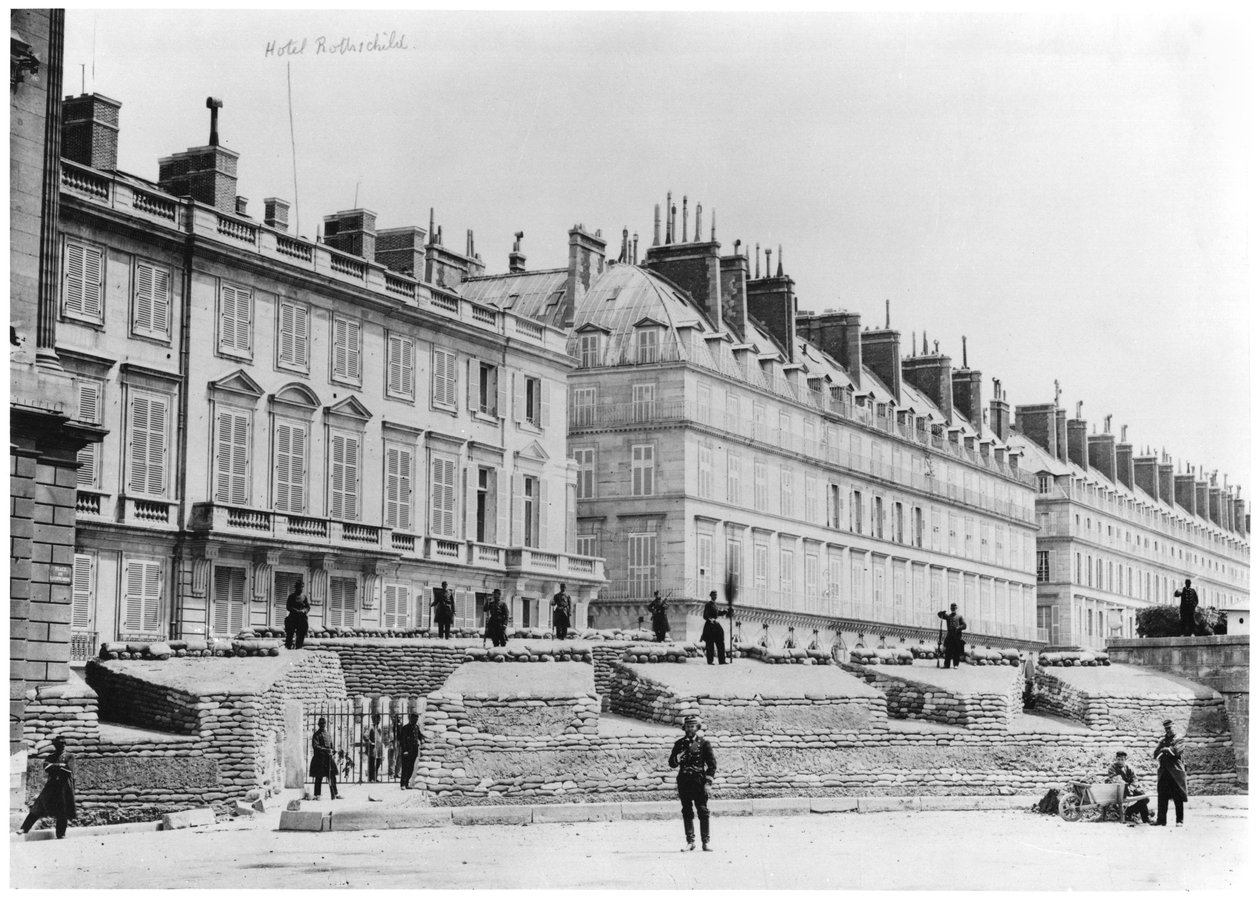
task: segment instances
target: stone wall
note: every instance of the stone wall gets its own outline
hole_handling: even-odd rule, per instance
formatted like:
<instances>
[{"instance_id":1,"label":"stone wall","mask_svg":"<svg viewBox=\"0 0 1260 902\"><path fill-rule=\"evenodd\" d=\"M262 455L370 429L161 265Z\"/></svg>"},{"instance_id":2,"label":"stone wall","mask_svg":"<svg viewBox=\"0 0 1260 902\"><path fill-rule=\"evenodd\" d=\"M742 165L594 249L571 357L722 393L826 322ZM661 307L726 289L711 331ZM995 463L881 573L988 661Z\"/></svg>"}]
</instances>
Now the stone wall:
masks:
<instances>
[{"instance_id":1,"label":"stone wall","mask_svg":"<svg viewBox=\"0 0 1260 902\"><path fill-rule=\"evenodd\" d=\"M841 665L843 669L862 678L870 685L884 693L888 716L897 719L915 719L966 727L972 730L1008 731L1013 717L1022 711L1023 668L1004 668L999 672L1010 675L1003 691L956 693L937 685L932 685L907 678L914 668L906 667L907 676L893 675L884 670L857 664L846 663Z\"/></svg>"},{"instance_id":2,"label":"stone wall","mask_svg":"<svg viewBox=\"0 0 1260 902\"><path fill-rule=\"evenodd\" d=\"M306 649L333 652L339 657L347 693L352 696L387 696L394 697L423 696L438 689L464 661L466 647L471 644L479 648L480 642L465 643L453 640L401 639L316 639L306 641Z\"/></svg>"}]
</instances>

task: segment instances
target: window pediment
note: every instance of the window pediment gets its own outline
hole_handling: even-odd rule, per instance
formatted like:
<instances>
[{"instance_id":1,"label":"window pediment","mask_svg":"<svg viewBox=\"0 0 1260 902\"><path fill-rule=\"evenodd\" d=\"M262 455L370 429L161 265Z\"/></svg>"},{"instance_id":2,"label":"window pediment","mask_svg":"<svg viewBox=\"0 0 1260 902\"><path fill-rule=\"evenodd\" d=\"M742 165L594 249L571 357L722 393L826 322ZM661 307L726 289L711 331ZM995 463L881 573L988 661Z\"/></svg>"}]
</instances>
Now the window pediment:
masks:
<instances>
[{"instance_id":1,"label":"window pediment","mask_svg":"<svg viewBox=\"0 0 1260 902\"><path fill-rule=\"evenodd\" d=\"M334 405L330 405L325 408L326 416L333 418L346 418L364 423L371 419L372 413L354 396L352 395Z\"/></svg>"},{"instance_id":2,"label":"window pediment","mask_svg":"<svg viewBox=\"0 0 1260 902\"><path fill-rule=\"evenodd\" d=\"M264 395L264 391L252 377L241 368L223 377L208 384L211 395L221 397L227 396L234 397L238 400L249 399L251 403L255 402Z\"/></svg>"},{"instance_id":3,"label":"window pediment","mask_svg":"<svg viewBox=\"0 0 1260 902\"><path fill-rule=\"evenodd\" d=\"M270 400L274 404L296 407L311 413L321 406L321 402L317 395L308 387L301 383L290 383L271 395Z\"/></svg>"}]
</instances>

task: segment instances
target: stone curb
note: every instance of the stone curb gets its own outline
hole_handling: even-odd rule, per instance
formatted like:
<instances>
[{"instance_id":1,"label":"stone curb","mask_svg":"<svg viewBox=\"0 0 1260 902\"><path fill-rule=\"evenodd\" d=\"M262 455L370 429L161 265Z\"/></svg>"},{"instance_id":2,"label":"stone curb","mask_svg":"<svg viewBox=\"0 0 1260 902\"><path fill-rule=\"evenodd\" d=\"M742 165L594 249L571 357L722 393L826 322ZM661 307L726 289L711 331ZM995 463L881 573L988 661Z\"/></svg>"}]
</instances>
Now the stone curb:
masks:
<instances>
[{"instance_id":1,"label":"stone curb","mask_svg":"<svg viewBox=\"0 0 1260 902\"><path fill-rule=\"evenodd\" d=\"M143 832L159 832L162 828L162 821L123 823L81 827L70 827L67 831L66 839L82 836L104 835ZM55 829L34 829L24 836L15 835L15 841L20 842L24 841L29 842L49 840L55 839Z\"/></svg>"}]
</instances>

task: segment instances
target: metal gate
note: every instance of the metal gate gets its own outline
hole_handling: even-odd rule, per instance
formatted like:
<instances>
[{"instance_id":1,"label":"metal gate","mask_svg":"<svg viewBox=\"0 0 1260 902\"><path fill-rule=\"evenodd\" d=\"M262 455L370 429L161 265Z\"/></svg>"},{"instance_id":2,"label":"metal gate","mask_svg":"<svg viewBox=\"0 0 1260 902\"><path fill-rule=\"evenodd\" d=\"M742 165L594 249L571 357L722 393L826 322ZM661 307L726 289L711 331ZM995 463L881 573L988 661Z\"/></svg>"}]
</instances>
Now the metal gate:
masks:
<instances>
[{"instance_id":1,"label":"metal gate","mask_svg":"<svg viewBox=\"0 0 1260 902\"><path fill-rule=\"evenodd\" d=\"M320 718L324 718L338 768L337 779L339 783L397 782L400 778L401 754L398 738L410 712L423 713L424 702L422 698L358 698L307 703L304 707L304 760L309 764L312 754L312 740Z\"/></svg>"}]
</instances>

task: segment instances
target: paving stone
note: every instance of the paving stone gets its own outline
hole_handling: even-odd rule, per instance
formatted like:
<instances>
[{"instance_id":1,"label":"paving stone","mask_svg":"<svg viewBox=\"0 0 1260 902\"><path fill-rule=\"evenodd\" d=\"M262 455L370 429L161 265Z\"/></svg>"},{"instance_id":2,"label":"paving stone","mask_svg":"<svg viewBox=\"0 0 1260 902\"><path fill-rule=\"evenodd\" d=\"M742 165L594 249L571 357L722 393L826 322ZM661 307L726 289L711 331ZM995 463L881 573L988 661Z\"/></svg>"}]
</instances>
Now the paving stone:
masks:
<instances>
[{"instance_id":1,"label":"paving stone","mask_svg":"<svg viewBox=\"0 0 1260 902\"><path fill-rule=\"evenodd\" d=\"M533 807L533 823L566 823L621 820L621 803L591 803L579 805L542 805Z\"/></svg>"},{"instance_id":2,"label":"paving stone","mask_svg":"<svg viewBox=\"0 0 1260 902\"><path fill-rule=\"evenodd\" d=\"M784 815L799 815L809 813L810 809L810 800L799 798L757 798L752 800L752 813L757 816Z\"/></svg>"},{"instance_id":3,"label":"paving stone","mask_svg":"<svg viewBox=\"0 0 1260 902\"><path fill-rule=\"evenodd\" d=\"M912 810L919 810L919 797L863 797L858 800L858 811L861 813L879 811Z\"/></svg>"},{"instance_id":4,"label":"paving stone","mask_svg":"<svg viewBox=\"0 0 1260 902\"><path fill-rule=\"evenodd\" d=\"M281 812L279 830L288 831L321 832L332 829L330 822L330 814L319 811L286 811Z\"/></svg>"},{"instance_id":5,"label":"paving stone","mask_svg":"<svg viewBox=\"0 0 1260 902\"><path fill-rule=\"evenodd\" d=\"M680 816L680 803L676 801L653 800L649 801L621 802L621 819L626 820L667 820Z\"/></svg>"},{"instance_id":6,"label":"paving stone","mask_svg":"<svg viewBox=\"0 0 1260 902\"><path fill-rule=\"evenodd\" d=\"M182 829L199 826L213 825L215 821L215 815L212 808L198 808L182 811L174 812L164 815L161 822L161 830L167 830Z\"/></svg>"}]
</instances>

